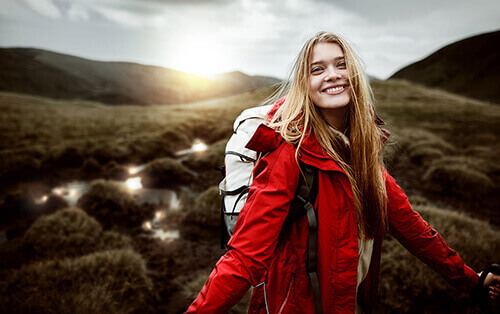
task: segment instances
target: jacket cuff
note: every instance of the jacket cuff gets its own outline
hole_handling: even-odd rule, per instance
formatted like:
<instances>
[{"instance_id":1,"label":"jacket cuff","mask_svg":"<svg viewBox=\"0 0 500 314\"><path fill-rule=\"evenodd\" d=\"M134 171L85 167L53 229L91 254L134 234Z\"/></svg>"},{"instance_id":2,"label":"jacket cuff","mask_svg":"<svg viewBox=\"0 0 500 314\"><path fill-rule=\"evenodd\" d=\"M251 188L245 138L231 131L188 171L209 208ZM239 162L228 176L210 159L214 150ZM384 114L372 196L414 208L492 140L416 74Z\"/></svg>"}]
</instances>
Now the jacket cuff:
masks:
<instances>
[{"instance_id":1,"label":"jacket cuff","mask_svg":"<svg viewBox=\"0 0 500 314\"><path fill-rule=\"evenodd\" d=\"M479 282L479 277L477 273L469 267L470 266L465 265L465 273L467 277L469 280L470 284L466 285L469 290L474 287L477 286L478 280Z\"/></svg>"}]
</instances>

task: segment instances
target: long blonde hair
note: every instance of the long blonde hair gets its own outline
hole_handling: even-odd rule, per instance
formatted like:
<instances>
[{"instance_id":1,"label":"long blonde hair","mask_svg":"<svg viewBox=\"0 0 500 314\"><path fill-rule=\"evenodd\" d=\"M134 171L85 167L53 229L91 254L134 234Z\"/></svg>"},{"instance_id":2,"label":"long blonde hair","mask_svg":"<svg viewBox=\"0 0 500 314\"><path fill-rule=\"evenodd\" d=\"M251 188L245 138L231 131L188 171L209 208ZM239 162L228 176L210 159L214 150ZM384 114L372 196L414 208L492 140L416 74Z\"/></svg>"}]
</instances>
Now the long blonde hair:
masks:
<instances>
[{"instance_id":1,"label":"long blonde hair","mask_svg":"<svg viewBox=\"0 0 500 314\"><path fill-rule=\"evenodd\" d=\"M267 102L273 102L287 93L286 99L272 119L269 125L282 135L284 140L297 145L296 158L300 147L307 133L311 130L327 154L333 158L346 173L352 187L357 215L358 228L360 236L372 238L387 228L385 179L382 172L381 155L383 144L381 130L375 123L375 112L372 106L374 98L371 88L356 53L345 39L338 35L327 32L319 32L305 43L295 61L292 71L293 77L284 84ZM315 44L324 43L337 43L343 51L346 63L351 96L351 100L346 116L349 133L350 148L345 153L345 145L331 128L309 97L309 79L311 71L310 63Z\"/></svg>"}]
</instances>

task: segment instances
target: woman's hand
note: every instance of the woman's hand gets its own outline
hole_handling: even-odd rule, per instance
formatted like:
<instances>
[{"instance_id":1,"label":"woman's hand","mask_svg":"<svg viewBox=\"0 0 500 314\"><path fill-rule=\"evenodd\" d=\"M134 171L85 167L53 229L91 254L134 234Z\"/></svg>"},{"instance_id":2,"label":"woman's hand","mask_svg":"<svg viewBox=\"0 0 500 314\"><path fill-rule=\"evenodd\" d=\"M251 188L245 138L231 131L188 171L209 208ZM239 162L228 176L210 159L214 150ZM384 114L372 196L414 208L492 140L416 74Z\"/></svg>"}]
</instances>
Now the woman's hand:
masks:
<instances>
[{"instance_id":1,"label":"woman's hand","mask_svg":"<svg viewBox=\"0 0 500 314\"><path fill-rule=\"evenodd\" d=\"M490 299L494 299L494 300L498 299L498 298L500 294L500 275L496 275L489 272L485 279L483 285L484 287L488 287L488 294ZM481 276L482 272L477 275Z\"/></svg>"}]
</instances>

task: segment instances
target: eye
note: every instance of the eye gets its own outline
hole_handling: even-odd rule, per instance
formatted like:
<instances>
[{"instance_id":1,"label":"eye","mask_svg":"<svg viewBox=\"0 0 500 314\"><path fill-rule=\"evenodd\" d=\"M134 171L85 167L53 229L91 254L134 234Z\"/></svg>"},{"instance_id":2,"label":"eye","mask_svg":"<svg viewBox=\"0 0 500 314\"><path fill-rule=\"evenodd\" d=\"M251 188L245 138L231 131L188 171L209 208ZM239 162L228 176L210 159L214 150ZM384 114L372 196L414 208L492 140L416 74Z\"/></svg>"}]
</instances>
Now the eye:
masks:
<instances>
[{"instance_id":1,"label":"eye","mask_svg":"<svg viewBox=\"0 0 500 314\"><path fill-rule=\"evenodd\" d=\"M314 67L313 69L312 67L311 73L318 73L323 69L320 67Z\"/></svg>"},{"instance_id":2,"label":"eye","mask_svg":"<svg viewBox=\"0 0 500 314\"><path fill-rule=\"evenodd\" d=\"M342 62L337 65L340 67L345 68L346 67L346 63L344 62Z\"/></svg>"}]
</instances>

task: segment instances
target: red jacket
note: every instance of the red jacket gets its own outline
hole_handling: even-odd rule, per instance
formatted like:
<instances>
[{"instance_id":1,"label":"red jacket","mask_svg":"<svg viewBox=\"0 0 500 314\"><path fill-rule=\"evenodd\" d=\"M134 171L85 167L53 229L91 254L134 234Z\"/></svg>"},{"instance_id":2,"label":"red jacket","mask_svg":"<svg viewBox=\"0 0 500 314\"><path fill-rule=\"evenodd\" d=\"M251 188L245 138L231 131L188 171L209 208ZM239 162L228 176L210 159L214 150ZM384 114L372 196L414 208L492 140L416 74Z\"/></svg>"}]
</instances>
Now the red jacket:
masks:
<instances>
[{"instance_id":1,"label":"red jacket","mask_svg":"<svg viewBox=\"0 0 500 314\"><path fill-rule=\"evenodd\" d=\"M267 153L254 168L254 180L249 192L247 201L239 216L233 237L229 240L227 253L220 258L202 290L187 312L210 313L225 313L244 296L250 286L254 287L249 313L314 313L314 304L312 291L306 270L308 223L305 216L300 219L284 234L281 230L299 181L299 169L295 159L295 147L281 140L279 134L262 124L246 147ZM318 216L318 272L324 313L355 313L358 254L358 230L352 192L347 176L337 164L322 149L313 134L304 139L299 156L303 162L318 168L318 192L315 203ZM476 284L478 277L446 243L442 237L412 209L405 194L389 174L385 171L388 200L389 232L412 253L431 267L455 287L466 289ZM377 296L382 240L381 236L375 239L369 270L358 292L359 303L370 313Z\"/></svg>"}]
</instances>

